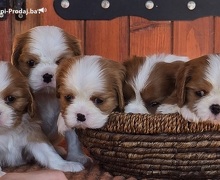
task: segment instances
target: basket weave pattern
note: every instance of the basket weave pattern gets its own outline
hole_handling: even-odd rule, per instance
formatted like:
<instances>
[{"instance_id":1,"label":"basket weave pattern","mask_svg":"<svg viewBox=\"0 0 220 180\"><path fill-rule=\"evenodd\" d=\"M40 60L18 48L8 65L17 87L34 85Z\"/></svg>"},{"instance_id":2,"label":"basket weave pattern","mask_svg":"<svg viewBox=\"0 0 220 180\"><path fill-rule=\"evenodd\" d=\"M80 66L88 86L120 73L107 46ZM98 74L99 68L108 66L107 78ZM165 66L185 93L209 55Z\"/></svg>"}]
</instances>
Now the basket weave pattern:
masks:
<instances>
[{"instance_id":1,"label":"basket weave pattern","mask_svg":"<svg viewBox=\"0 0 220 180\"><path fill-rule=\"evenodd\" d=\"M171 178L184 179L192 177L200 179L209 178L216 178L220 177L220 126L208 122L196 123L189 122L185 120L179 114L159 115L112 113L106 125L101 129L94 130L90 129L82 130L78 130L78 134L81 141L89 150L91 154L102 166L106 170L112 173L113 175L134 176L139 179L144 178Z\"/></svg>"}]
</instances>

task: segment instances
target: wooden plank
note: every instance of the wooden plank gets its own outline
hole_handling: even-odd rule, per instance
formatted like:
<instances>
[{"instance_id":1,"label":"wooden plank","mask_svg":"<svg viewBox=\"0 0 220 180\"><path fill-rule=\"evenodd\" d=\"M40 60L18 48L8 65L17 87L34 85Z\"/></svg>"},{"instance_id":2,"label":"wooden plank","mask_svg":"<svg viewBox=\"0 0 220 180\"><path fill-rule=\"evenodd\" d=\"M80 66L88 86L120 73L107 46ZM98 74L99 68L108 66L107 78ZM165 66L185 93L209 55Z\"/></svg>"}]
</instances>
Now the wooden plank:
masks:
<instances>
[{"instance_id":1,"label":"wooden plank","mask_svg":"<svg viewBox=\"0 0 220 180\"><path fill-rule=\"evenodd\" d=\"M7 20L1 21L0 22L0 30L1 28L0 39L1 43L0 48L0 60L5 60L10 61L11 53L12 40L11 33L11 16L8 16Z\"/></svg>"},{"instance_id":2,"label":"wooden plank","mask_svg":"<svg viewBox=\"0 0 220 180\"><path fill-rule=\"evenodd\" d=\"M46 0L40 0L40 7L38 8L46 8L47 10L48 11L40 15L40 25L52 25L57 26L65 30L66 32L75 36L81 41L81 44L84 52L84 21L69 20L65 20L59 17L54 10L53 5L53 0L49 0L45 1ZM71 4L71 1L70 2Z\"/></svg>"},{"instance_id":3,"label":"wooden plank","mask_svg":"<svg viewBox=\"0 0 220 180\"><path fill-rule=\"evenodd\" d=\"M26 20L22 21L17 21L13 16L12 23L12 38L16 37L15 36L15 35L26 32L28 30L36 26L40 25L40 14L29 14L26 16ZM40 1L27 0L26 2L26 6L27 10L33 9L34 10L39 8L40 7L39 4Z\"/></svg>"},{"instance_id":4,"label":"wooden plank","mask_svg":"<svg viewBox=\"0 0 220 180\"><path fill-rule=\"evenodd\" d=\"M216 53L220 53L220 17L215 17L214 22L215 22L214 31L215 29L214 34L215 34L214 39L214 52Z\"/></svg>"},{"instance_id":5,"label":"wooden plank","mask_svg":"<svg viewBox=\"0 0 220 180\"><path fill-rule=\"evenodd\" d=\"M213 41L214 43L214 26L213 17L204 17L206 18L202 18L192 21L178 21L174 22L173 37L173 52L177 54L190 56L188 57L193 58L194 58L202 55L212 53L214 48Z\"/></svg>"},{"instance_id":6,"label":"wooden plank","mask_svg":"<svg viewBox=\"0 0 220 180\"><path fill-rule=\"evenodd\" d=\"M128 24L128 17L121 17L108 21L86 21L86 38L85 53L88 54L94 54L98 55L118 61L122 61L127 58L129 53L128 50L129 39Z\"/></svg>"},{"instance_id":7,"label":"wooden plank","mask_svg":"<svg viewBox=\"0 0 220 180\"><path fill-rule=\"evenodd\" d=\"M130 56L136 55L140 56L151 55L149 54L160 53L171 53L171 41L172 23L169 21L149 21L149 20L137 17L131 17L130 20Z\"/></svg>"}]
</instances>

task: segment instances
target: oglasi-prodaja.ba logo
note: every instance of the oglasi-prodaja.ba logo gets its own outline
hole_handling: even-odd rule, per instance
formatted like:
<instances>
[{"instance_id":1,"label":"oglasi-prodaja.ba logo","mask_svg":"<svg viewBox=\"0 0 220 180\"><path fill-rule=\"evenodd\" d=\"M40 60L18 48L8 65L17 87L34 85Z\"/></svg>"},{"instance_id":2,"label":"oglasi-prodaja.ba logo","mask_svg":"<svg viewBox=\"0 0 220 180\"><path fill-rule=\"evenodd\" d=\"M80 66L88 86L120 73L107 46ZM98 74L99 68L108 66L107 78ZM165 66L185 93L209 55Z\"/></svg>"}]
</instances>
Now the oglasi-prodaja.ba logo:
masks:
<instances>
[{"instance_id":1,"label":"oglasi-prodaja.ba logo","mask_svg":"<svg viewBox=\"0 0 220 180\"><path fill-rule=\"evenodd\" d=\"M18 10L9 8L10 9L1 9L0 12L0 16L6 14L18 14L16 15L23 14L27 15L30 14L39 14L47 12L47 9L43 7L44 8L34 9L31 8L27 9L22 9Z\"/></svg>"}]
</instances>

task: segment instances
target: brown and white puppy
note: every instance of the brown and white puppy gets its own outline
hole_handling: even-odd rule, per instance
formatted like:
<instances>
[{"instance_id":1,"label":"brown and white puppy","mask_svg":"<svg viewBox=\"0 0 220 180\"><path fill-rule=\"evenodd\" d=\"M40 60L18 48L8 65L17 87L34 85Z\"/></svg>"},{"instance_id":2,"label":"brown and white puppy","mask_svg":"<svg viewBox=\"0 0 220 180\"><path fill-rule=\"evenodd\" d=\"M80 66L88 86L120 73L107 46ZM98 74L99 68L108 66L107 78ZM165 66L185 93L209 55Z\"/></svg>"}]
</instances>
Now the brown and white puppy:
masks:
<instances>
[{"instance_id":1,"label":"brown and white puppy","mask_svg":"<svg viewBox=\"0 0 220 180\"><path fill-rule=\"evenodd\" d=\"M30 92L28 83L26 78L13 66L9 62L0 61L0 77L1 75L0 84L0 177L5 173L1 171L1 167L10 166L18 166L27 163L30 158L34 159L41 165L52 169L56 169L64 171L69 171L73 172L83 170L83 165L77 162L72 162L63 160L57 153L53 147L49 142L47 138L42 131L37 119L33 119L34 113L34 104L32 96Z\"/></svg>"},{"instance_id":2,"label":"brown and white puppy","mask_svg":"<svg viewBox=\"0 0 220 180\"><path fill-rule=\"evenodd\" d=\"M180 70L177 77L177 85L176 90L178 101L178 105L181 107L180 112L185 119L196 122L209 120L215 123L220 123L220 79L219 81L220 75L220 54L212 54L204 56L191 60L184 65Z\"/></svg>"},{"instance_id":3,"label":"brown and white puppy","mask_svg":"<svg viewBox=\"0 0 220 180\"><path fill-rule=\"evenodd\" d=\"M57 27L53 26L38 26L28 31L23 34L18 35L15 39L13 46L12 63L16 68L20 70L22 74L26 76L36 101L37 111L38 118L42 120L42 128L45 134L48 136L52 143L56 145L59 141L60 137L58 136L57 121L60 111L59 102L56 96L56 83L55 76L57 68L61 59L65 57L70 57L82 54L81 53L81 48L77 39L73 36L68 34L61 29ZM78 147L79 143L75 133L76 132L66 132L65 136L66 136L68 148L68 152L73 151L80 152L80 147ZM82 153L78 154L76 153L75 157L70 156L66 156L68 160L77 161L84 163L86 163L89 158Z\"/></svg>"},{"instance_id":4,"label":"brown and white puppy","mask_svg":"<svg viewBox=\"0 0 220 180\"><path fill-rule=\"evenodd\" d=\"M169 98L173 92L175 88L176 75L178 70L188 59L187 57L171 55L172 54L157 54L147 57L134 57L130 60L124 62L124 66L126 67L126 74L125 83L123 87L124 96L125 100L125 113L145 113L150 114L161 113L165 114L178 112L178 107L175 99Z\"/></svg>"},{"instance_id":5,"label":"brown and white puppy","mask_svg":"<svg viewBox=\"0 0 220 180\"><path fill-rule=\"evenodd\" d=\"M123 65L117 62L110 60L104 58L99 56L80 56L73 58L67 59L62 61L57 72L57 94L60 99L60 103L62 116L58 123L58 127L61 132L65 131L66 129L79 128L101 128L106 122L110 113L116 109L123 110L124 104L122 88L122 83L124 79L125 69Z\"/></svg>"}]
</instances>

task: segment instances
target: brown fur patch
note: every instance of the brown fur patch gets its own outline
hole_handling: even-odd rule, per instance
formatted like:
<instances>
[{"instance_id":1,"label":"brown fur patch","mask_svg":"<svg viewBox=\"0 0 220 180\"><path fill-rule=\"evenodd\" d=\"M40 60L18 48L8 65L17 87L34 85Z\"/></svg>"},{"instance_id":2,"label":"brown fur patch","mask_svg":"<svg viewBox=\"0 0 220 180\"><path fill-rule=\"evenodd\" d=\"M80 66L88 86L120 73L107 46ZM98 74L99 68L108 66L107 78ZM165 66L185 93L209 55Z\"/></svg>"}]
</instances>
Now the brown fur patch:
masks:
<instances>
[{"instance_id":1,"label":"brown fur patch","mask_svg":"<svg viewBox=\"0 0 220 180\"><path fill-rule=\"evenodd\" d=\"M205 70L208 65L207 56L203 56L198 58L197 58L190 61L185 64L180 70L177 77L176 90L178 102L178 105L181 107L186 104L191 109L193 109L193 106L195 103L199 98L195 93L197 91L203 90L207 92L208 92L212 89L212 85L209 82L204 79L204 74Z\"/></svg>"},{"instance_id":2,"label":"brown fur patch","mask_svg":"<svg viewBox=\"0 0 220 180\"><path fill-rule=\"evenodd\" d=\"M147 57L139 57L135 56L130 59L124 62L123 65L124 65L126 69L126 73L125 80L123 84L123 89L125 105L127 105L128 102L134 99L135 99L135 93L133 89L129 83L137 74L139 70L139 69L143 64L146 58Z\"/></svg>"}]
</instances>

